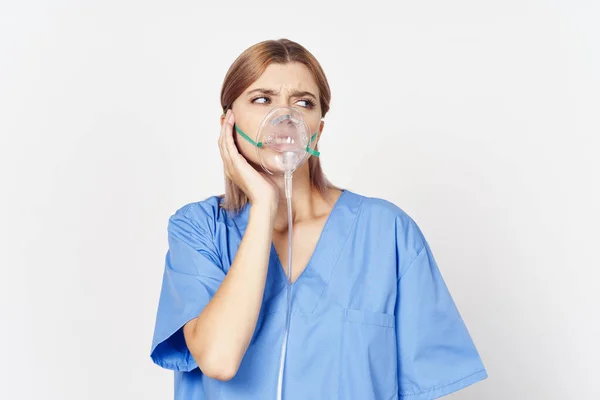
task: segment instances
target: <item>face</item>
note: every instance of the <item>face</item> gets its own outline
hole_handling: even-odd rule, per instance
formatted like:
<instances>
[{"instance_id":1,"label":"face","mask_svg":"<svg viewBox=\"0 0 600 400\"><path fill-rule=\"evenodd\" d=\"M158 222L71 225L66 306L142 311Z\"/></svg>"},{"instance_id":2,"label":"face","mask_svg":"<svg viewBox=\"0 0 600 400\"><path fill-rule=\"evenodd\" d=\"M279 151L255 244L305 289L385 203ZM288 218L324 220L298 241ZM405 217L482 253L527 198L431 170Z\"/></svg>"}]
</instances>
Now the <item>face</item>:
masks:
<instances>
[{"instance_id":1,"label":"face","mask_svg":"<svg viewBox=\"0 0 600 400\"><path fill-rule=\"evenodd\" d=\"M235 118L235 124L254 140L260 124L266 115L272 108L280 106L292 106L302 112L304 120L308 125L312 134L322 131L321 111L318 88L308 68L302 64L296 62L284 64L270 64L259 78L253 83L233 102L232 107ZM237 147L243 156L262 172L255 147L244 139L234 130L233 134L236 139ZM300 168L308 168L307 162ZM319 141L320 133L315 140Z\"/></svg>"}]
</instances>

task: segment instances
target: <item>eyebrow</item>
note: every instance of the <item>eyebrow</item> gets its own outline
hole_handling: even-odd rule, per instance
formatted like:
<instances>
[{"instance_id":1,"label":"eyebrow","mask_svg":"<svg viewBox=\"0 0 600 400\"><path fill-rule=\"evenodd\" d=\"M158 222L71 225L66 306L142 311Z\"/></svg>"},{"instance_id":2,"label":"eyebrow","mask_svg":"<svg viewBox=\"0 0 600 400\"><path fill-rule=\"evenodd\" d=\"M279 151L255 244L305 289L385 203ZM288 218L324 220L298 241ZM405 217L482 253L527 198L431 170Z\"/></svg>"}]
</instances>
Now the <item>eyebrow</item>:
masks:
<instances>
[{"instance_id":1,"label":"eyebrow","mask_svg":"<svg viewBox=\"0 0 600 400\"><path fill-rule=\"evenodd\" d=\"M247 92L247 95L249 95L256 92L262 93L274 96L276 96L280 93L271 89L261 88L257 88ZM311 97L316 100L316 96L312 94L313 93L307 91L303 91L293 90L291 94L293 98L294 97L298 97L307 96Z\"/></svg>"}]
</instances>

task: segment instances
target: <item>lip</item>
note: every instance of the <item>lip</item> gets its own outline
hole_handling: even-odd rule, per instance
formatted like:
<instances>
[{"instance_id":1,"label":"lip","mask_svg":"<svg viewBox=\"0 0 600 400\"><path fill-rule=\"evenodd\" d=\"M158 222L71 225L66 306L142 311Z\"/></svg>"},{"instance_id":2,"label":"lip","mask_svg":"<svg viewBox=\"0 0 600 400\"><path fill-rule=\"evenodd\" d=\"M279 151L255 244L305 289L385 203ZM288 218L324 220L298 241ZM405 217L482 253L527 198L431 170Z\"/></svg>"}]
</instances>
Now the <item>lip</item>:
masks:
<instances>
[{"instance_id":1,"label":"lip","mask_svg":"<svg viewBox=\"0 0 600 400\"><path fill-rule=\"evenodd\" d=\"M267 145L272 149L279 152L288 151L295 151L299 150L298 143L295 143L296 139L290 136L280 136L275 138Z\"/></svg>"},{"instance_id":2,"label":"lip","mask_svg":"<svg viewBox=\"0 0 600 400\"><path fill-rule=\"evenodd\" d=\"M283 144L271 144L269 147L274 150L279 152L290 151L296 151L298 150L298 146L294 144L289 144L285 143Z\"/></svg>"}]
</instances>

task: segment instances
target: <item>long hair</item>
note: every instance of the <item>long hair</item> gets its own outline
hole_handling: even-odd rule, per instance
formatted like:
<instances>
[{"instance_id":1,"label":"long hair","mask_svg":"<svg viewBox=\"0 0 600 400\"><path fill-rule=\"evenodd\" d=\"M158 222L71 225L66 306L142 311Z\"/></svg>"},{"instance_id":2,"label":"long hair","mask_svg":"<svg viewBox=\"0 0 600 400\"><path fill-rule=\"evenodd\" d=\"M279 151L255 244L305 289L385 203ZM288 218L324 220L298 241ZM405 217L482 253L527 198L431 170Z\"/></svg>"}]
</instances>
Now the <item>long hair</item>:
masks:
<instances>
[{"instance_id":1,"label":"long hair","mask_svg":"<svg viewBox=\"0 0 600 400\"><path fill-rule=\"evenodd\" d=\"M284 38L277 40L267 40L253 45L240 54L230 67L223 81L220 98L223 114L230 108L232 104L253 82L257 80L271 63L285 64L298 61L307 67L315 80L319 90L320 102L322 112L321 119L325 116L329 109L331 95L329 85L323 70L316 58L306 49L298 43ZM223 208L237 212L245 206L249 200L246 195L233 181L225 176L225 188L224 201L220 204ZM328 188L336 188L325 176L322 170L319 157L310 157L308 161L309 166L310 185L324 195ZM318 151L318 142L314 148Z\"/></svg>"}]
</instances>

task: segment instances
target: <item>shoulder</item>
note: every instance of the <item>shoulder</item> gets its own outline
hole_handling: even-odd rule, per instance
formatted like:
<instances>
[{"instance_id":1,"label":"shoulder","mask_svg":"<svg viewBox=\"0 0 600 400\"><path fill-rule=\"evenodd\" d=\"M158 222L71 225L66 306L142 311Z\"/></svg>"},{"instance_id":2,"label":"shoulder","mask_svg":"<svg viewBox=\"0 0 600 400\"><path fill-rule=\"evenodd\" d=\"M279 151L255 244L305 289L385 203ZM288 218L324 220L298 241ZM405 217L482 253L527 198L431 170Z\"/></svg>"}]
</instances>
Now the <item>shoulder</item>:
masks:
<instances>
[{"instance_id":1,"label":"shoulder","mask_svg":"<svg viewBox=\"0 0 600 400\"><path fill-rule=\"evenodd\" d=\"M360 213L360 218L362 223L371 227L369 230L373 229L394 238L398 244L413 249L421 249L426 241L423 233L414 218L399 205L389 200L378 197L372 197L356 194L362 198Z\"/></svg>"},{"instance_id":2,"label":"shoulder","mask_svg":"<svg viewBox=\"0 0 600 400\"><path fill-rule=\"evenodd\" d=\"M220 207L222 200L221 196L214 195L202 200L186 203L176 208L169 218L168 227L170 232L178 227L186 230L190 230L213 234L215 232L217 224L221 221L226 218L226 211Z\"/></svg>"},{"instance_id":3,"label":"shoulder","mask_svg":"<svg viewBox=\"0 0 600 400\"><path fill-rule=\"evenodd\" d=\"M413 228L418 228L418 227L414 219L399 205L389 200L378 197L370 197L365 195L355 194L362 199L361 210L361 215L368 217L370 219L375 219L379 222L395 222L393 223Z\"/></svg>"},{"instance_id":4,"label":"shoulder","mask_svg":"<svg viewBox=\"0 0 600 400\"><path fill-rule=\"evenodd\" d=\"M412 218L399 206L391 201L383 198L377 197L371 197L364 195L358 194L362 199L362 212L373 213L384 215L395 218L410 219Z\"/></svg>"}]
</instances>

